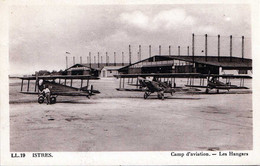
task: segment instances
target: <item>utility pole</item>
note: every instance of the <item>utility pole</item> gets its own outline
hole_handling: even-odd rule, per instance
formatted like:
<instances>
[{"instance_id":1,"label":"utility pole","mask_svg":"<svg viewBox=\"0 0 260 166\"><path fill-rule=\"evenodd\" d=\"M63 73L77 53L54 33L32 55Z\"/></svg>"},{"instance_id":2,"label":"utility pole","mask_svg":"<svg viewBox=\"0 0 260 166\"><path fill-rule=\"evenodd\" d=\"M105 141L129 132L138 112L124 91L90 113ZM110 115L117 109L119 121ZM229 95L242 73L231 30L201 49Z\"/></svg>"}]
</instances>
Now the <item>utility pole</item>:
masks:
<instances>
[{"instance_id":1,"label":"utility pole","mask_svg":"<svg viewBox=\"0 0 260 166\"><path fill-rule=\"evenodd\" d=\"M68 57L66 55L66 69L68 69Z\"/></svg>"},{"instance_id":2,"label":"utility pole","mask_svg":"<svg viewBox=\"0 0 260 166\"><path fill-rule=\"evenodd\" d=\"M230 35L230 63L232 60L232 35Z\"/></svg>"},{"instance_id":3,"label":"utility pole","mask_svg":"<svg viewBox=\"0 0 260 166\"><path fill-rule=\"evenodd\" d=\"M242 61L244 61L244 36L242 36Z\"/></svg>"},{"instance_id":4,"label":"utility pole","mask_svg":"<svg viewBox=\"0 0 260 166\"><path fill-rule=\"evenodd\" d=\"M106 66L108 66L108 53L106 51Z\"/></svg>"},{"instance_id":5,"label":"utility pole","mask_svg":"<svg viewBox=\"0 0 260 166\"><path fill-rule=\"evenodd\" d=\"M122 66L124 66L124 52L122 52Z\"/></svg>"},{"instance_id":6,"label":"utility pole","mask_svg":"<svg viewBox=\"0 0 260 166\"><path fill-rule=\"evenodd\" d=\"M129 63L131 66L131 45L129 45Z\"/></svg>"},{"instance_id":7,"label":"utility pole","mask_svg":"<svg viewBox=\"0 0 260 166\"><path fill-rule=\"evenodd\" d=\"M218 35L218 63L220 60L220 35Z\"/></svg>"},{"instance_id":8,"label":"utility pole","mask_svg":"<svg viewBox=\"0 0 260 166\"><path fill-rule=\"evenodd\" d=\"M205 34L205 60L207 63L207 34Z\"/></svg>"},{"instance_id":9,"label":"utility pole","mask_svg":"<svg viewBox=\"0 0 260 166\"><path fill-rule=\"evenodd\" d=\"M171 46L169 44L169 56L171 56Z\"/></svg>"},{"instance_id":10,"label":"utility pole","mask_svg":"<svg viewBox=\"0 0 260 166\"><path fill-rule=\"evenodd\" d=\"M98 69L99 67L99 51L98 53Z\"/></svg>"},{"instance_id":11,"label":"utility pole","mask_svg":"<svg viewBox=\"0 0 260 166\"><path fill-rule=\"evenodd\" d=\"M151 57L151 45L149 45L149 57Z\"/></svg>"},{"instance_id":12,"label":"utility pole","mask_svg":"<svg viewBox=\"0 0 260 166\"><path fill-rule=\"evenodd\" d=\"M114 52L114 66L116 66L116 52Z\"/></svg>"},{"instance_id":13,"label":"utility pole","mask_svg":"<svg viewBox=\"0 0 260 166\"><path fill-rule=\"evenodd\" d=\"M89 52L89 62L91 68L91 52Z\"/></svg>"},{"instance_id":14,"label":"utility pole","mask_svg":"<svg viewBox=\"0 0 260 166\"><path fill-rule=\"evenodd\" d=\"M139 45L139 61L141 61L141 45Z\"/></svg>"},{"instance_id":15,"label":"utility pole","mask_svg":"<svg viewBox=\"0 0 260 166\"><path fill-rule=\"evenodd\" d=\"M194 64L194 54L195 50L194 45L194 32L192 35L192 60Z\"/></svg>"}]
</instances>

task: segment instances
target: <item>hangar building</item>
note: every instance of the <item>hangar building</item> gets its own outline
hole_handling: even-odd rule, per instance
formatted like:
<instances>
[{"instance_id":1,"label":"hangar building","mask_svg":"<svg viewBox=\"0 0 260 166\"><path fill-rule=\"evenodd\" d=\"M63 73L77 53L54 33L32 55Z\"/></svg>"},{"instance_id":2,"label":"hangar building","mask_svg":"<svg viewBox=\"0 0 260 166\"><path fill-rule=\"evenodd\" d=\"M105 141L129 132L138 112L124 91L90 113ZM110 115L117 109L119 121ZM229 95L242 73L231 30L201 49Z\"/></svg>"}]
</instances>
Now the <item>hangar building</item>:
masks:
<instances>
[{"instance_id":1,"label":"hangar building","mask_svg":"<svg viewBox=\"0 0 260 166\"><path fill-rule=\"evenodd\" d=\"M170 55L172 56L166 55L155 55L155 56L148 58L126 66L119 69L119 74L130 74L153 73L196 73L209 74L209 70L211 74L223 74L223 72L227 74L248 74L252 73L252 59L240 58L236 57L224 56L218 57L220 56L178 56Z\"/></svg>"},{"instance_id":2,"label":"hangar building","mask_svg":"<svg viewBox=\"0 0 260 166\"><path fill-rule=\"evenodd\" d=\"M123 67L122 64L123 63L98 63L100 64L95 63L91 64L87 63L84 63L80 64L76 64L66 69L64 73L66 75L91 75L98 76L107 77L115 75L113 74L118 74L118 69Z\"/></svg>"}]
</instances>

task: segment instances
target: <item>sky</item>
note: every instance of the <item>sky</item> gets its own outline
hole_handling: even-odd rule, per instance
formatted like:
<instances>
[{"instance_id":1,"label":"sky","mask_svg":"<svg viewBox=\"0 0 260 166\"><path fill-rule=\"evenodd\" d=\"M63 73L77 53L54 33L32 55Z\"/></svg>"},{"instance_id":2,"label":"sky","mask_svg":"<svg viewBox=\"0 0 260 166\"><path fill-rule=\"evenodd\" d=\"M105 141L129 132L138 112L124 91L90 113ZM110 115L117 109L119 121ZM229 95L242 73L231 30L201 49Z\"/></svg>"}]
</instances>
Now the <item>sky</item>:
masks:
<instances>
[{"instance_id":1,"label":"sky","mask_svg":"<svg viewBox=\"0 0 260 166\"><path fill-rule=\"evenodd\" d=\"M159 45L161 45L161 54L169 55L169 44L171 47L171 54L178 55L178 45L181 49L181 55L187 55L187 46L189 46L191 55L192 32L195 34L195 55L205 55L204 51L205 41L204 35L208 33L208 56L217 56L217 35L221 34L221 55L229 56L229 36L233 35L233 56L241 57L241 36L245 36L245 58L251 58L251 13L249 5L241 4L199 4L195 5L189 4L177 5L173 4L157 5L144 5L111 5L45 6L11 6L9 13L9 53L10 75L21 74L32 74L40 70L63 70L67 67L65 57L68 56L70 67L73 63L73 55L76 59L76 63L80 62L81 55L83 63L87 63L87 57L91 51L92 63L99 52L105 63L105 52L108 52L110 62L114 62L114 52L116 52L116 62L122 62L122 52L124 52L124 61L128 63L128 49L131 44L132 58L132 62L136 62L139 45L141 45L141 53L142 59L149 57L149 45L152 45L152 55L158 55L159 51Z\"/></svg>"}]
</instances>

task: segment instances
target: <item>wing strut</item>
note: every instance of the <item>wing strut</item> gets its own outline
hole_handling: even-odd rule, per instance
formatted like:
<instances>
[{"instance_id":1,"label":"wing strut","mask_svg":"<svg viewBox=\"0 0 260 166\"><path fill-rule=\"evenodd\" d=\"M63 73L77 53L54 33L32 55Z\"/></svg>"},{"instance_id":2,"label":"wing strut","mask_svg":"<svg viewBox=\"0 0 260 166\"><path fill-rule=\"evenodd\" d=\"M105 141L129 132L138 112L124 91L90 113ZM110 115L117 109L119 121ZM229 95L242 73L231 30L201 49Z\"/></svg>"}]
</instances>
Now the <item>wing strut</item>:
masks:
<instances>
[{"instance_id":1,"label":"wing strut","mask_svg":"<svg viewBox=\"0 0 260 166\"><path fill-rule=\"evenodd\" d=\"M83 79L81 79L81 89L83 84Z\"/></svg>"},{"instance_id":2,"label":"wing strut","mask_svg":"<svg viewBox=\"0 0 260 166\"><path fill-rule=\"evenodd\" d=\"M36 91L37 86L39 83L38 76L38 72L35 72L36 77L35 84L35 93Z\"/></svg>"},{"instance_id":3,"label":"wing strut","mask_svg":"<svg viewBox=\"0 0 260 166\"><path fill-rule=\"evenodd\" d=\"M138 85L138 78L136 78L136 85ZM139 86L136 86L137 89L139 89Z\"/></svg>"},{"instance_id":4,"label":"wing strut","mask_svg":"<svg viewBox=\"0 0 260 166\"><path fill-rule=\"evenodd\" d=\"M121 78L120 76L119 83L119 89L121 89Z\"/></svg>"},{"instance_id":5,"label":"wing strut","mask_svg":"<svg viewBox=\"0 0 260 166\"><path fill-rule=\"evenodd\" d=\"M29 90L30 80L28 79L27 89L27 93Z\"/></svg>"},{"instance_id":6,"label":"wing strut","mask_svg":"<svg viewBox=\"0 0 260 166\"><path fill-rule=\"evenodd\" d=\"M73 80L71 79L70 85L72 88L72 84Z\"/></svg>"},{"instance_id":7,"label":"wing strut","mask_svg":"<svg viewBox=\"0 0 260 166\"><path fill-rule=\"evenodd\" d=\"M89 86L89 79L87 79L87 89Z\"/></svg>"},{"instance_id":8,"label":"wing strut","mask_svg":"<svg viewBox=\"0 0 260 166\"><path fill-rule=\"evenodd\" d=\"M244 87L244 78L241 78L240 81L240 87Z\"/></svg>"},{"instance_id":9,"label":"wing strut","mask_svg":"<svg viewBox=\"0 0 260 166\"><path fill-rule=\"evenodd\" d=\"M36 91L37 85L37 81L35 81L35 93Z\"/></svg>"},{"instance_id":10,"label":"wing strut","mask_svg":"<svg viewBox=\"0 0 260 166\"><path fill-rule=\"evenodd\" d=\"M22 79L21 86L21 93L23 90L23 83L24 79Z\"/></svg>"}]
</instances>

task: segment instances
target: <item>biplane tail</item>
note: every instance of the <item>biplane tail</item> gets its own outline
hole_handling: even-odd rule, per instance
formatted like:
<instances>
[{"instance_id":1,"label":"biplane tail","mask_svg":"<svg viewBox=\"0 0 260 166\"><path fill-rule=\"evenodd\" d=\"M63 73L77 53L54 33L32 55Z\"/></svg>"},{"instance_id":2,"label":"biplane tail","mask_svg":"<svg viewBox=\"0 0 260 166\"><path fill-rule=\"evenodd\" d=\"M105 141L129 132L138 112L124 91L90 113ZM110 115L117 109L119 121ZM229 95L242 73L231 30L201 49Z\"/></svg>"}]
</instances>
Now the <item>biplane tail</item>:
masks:
<instances>
[{"instance_id":1,"label":"biplane tail","mask_svg":"<svg viewBox=\"0 0 260 166\"><path fill-rule=\"evenodd\" d=\"M93 86L92 84L90 89L89 91L88 86L85 86L79 89L82 91L88 92L91 96L92 95L99 94L101 92L99 90L95 90Z\"/></svg>"}]
</instances>

